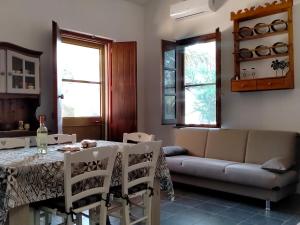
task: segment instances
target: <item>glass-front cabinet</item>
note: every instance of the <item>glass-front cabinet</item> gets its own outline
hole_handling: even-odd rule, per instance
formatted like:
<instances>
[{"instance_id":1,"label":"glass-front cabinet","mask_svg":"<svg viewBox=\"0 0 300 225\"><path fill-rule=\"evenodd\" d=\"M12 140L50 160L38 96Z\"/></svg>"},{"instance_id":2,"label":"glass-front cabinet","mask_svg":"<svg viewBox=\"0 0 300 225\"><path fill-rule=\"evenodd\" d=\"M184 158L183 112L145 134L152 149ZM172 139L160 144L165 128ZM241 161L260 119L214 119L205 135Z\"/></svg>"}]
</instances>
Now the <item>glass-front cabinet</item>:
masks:
<instances>
[{"instance_id":1,"label":"glass-front cabinet","mask_svg":"<svg viewBox=\"0 0 300 225\"><path fill-rule=\"evenodd\" d=\"M9 50L7 52L7 93L24 94L40 94L40 77L39 70L40 72L39 63L39 58L29 56Z\"/></svg>"},{"instance_id":2,"label":"glass-front cabinet","mask_svg":"<svg viewBox=\"0 0 300 225\"><path fill-rule=\"evenodd\" d=\"M5 50L1 50L0 48L0 93L5 93L6 91L6 70L5 65L6 67L5 62Z\"/></svg>"}]
</instances>

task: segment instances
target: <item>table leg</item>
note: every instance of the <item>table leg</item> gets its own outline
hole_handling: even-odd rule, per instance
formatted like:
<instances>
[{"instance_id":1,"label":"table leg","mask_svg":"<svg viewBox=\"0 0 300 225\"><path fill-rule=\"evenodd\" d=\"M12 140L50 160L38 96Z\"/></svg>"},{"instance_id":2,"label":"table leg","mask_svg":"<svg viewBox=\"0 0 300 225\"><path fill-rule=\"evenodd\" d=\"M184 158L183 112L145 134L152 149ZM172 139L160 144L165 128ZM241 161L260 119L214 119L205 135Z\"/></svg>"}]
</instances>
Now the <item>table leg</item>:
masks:
<instances>
[{"instance_id":1,"label":"table leg","mask_svg":"<svg viewBox=\"0 0 300 225\"><path fill-rule=\"evenodd\" d=\"M154 185L154 196L152 198L152 225L159 225L160 223L160 184L158 180L155 180Z\"/></svg>"},{"instance_id":2,"label":"table leg","mask_svg":"<svg viewBox=\"0 0 300 225\"><path fill-rule=\"evenodd\" d=\"M17 207L9 210L9 225L21 225L19 224L26 225L33 225L34 223L34 210L27 205L22 205L24 206Z\"/></svg>"}]
</instances>

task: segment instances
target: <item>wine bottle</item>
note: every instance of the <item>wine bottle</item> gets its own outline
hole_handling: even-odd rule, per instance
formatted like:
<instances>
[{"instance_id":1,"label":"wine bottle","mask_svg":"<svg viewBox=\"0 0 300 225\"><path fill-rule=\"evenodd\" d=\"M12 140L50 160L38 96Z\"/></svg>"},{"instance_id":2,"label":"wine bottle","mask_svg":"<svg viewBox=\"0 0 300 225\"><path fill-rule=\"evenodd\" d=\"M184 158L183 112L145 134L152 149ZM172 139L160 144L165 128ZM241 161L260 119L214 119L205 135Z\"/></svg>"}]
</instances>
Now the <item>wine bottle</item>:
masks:
<instances>
[{"instance_id":1,"label":"wine bottle","mask_svg":"<svg viewBox=\"0 0 300 225\"><path fill-rule=\"evenodd\" d=\"M37 139L36 137L38 153L41 154L47 154L48 135L48 130L46 126L45 125L45 117L46 116L43 115L39 116L40 127L37 130Z\"/></svg>"}]
</instances>

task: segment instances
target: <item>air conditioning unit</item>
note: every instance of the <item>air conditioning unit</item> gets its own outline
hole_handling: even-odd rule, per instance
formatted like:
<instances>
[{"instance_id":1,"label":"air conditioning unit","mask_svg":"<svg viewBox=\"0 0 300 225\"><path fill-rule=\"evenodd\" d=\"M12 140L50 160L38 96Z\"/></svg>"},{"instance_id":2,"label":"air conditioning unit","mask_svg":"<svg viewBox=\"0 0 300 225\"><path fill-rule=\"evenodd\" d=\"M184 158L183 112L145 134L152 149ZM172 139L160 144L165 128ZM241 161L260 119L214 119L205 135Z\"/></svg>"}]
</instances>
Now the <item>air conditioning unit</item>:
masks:
<instances>
[{"instance_id":1,"label":"air conditioning unit","mask_svg":"<svg viewBox=\"0 0 300 225\"><path fill-rule=\"evenodd\" d=\"M191 16L196 15L213 12L216 11L215 6L215 0L187 0L171 5L170 12L170 16L175 19L180 19Z\"/></svg>"}]
</instances>

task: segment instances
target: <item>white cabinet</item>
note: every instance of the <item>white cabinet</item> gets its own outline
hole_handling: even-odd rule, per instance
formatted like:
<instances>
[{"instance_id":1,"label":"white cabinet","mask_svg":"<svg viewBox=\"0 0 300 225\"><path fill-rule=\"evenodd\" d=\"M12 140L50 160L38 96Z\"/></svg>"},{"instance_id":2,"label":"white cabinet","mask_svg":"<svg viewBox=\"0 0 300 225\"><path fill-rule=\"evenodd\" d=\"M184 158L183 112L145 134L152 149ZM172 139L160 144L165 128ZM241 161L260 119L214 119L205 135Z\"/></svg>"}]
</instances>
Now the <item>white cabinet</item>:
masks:
<instances>
[{"instance_id":1,"label":"white cabinet","mask_svg":"<svg viewBox=\"0 0 300 225\"><path fill-rule=\"evenodd\" d=\"M33 57L28 56L11 50L7 50L7 55L6 53L7 61L6 77L7 89L7 93L22 94L40 94L40 67L39 58Z\"/></svg>"},{"instance_id":2,"label":"white cabinet","mask_svg":"<svg viewBox=\"0 0 300 225\"><path fill-rule=\"evenodd\" d=\"M5 50L1 50L0 48L0 93L5 93L6 91L6 70L5 66L6 68L5 59Z\"/></svg>"},{"instance_id":3,"label":"white cabinet","mask_svg":"<svg viewBox=\"0 0 300 225\"><path fill-rule=\"evenodd\" d=\"M2 97L7 98L6 94L11 94L10 97L25 97L29 95L40 95L40 57L42 54L42 52L32 50L21 47L10 43L4 42L0 42L0 100Z\"/></svg>"}]
</instances>

